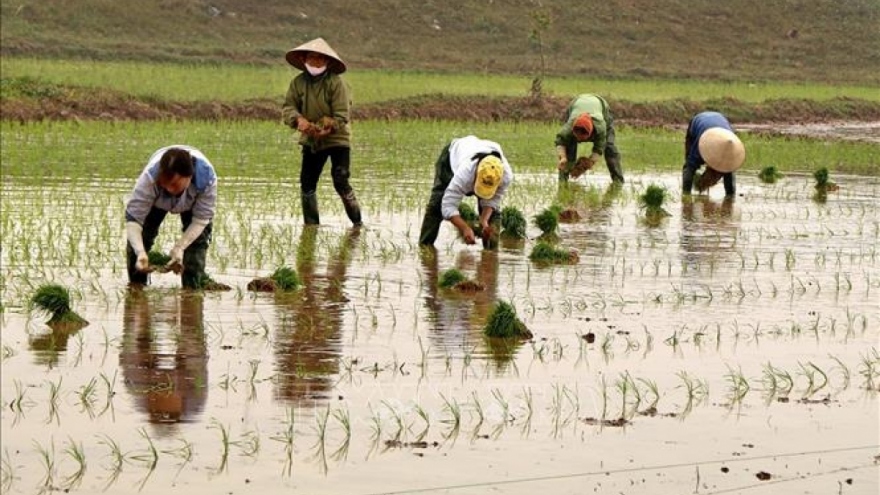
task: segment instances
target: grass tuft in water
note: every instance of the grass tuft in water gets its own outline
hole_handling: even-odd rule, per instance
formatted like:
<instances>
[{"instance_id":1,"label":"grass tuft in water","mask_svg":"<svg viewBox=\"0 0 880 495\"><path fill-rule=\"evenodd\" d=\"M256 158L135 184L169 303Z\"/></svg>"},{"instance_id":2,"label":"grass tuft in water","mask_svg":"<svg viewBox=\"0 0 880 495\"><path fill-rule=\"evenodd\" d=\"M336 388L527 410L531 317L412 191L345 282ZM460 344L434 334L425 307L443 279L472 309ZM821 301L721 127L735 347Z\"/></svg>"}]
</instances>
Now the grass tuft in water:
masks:
<instances>
[{"instance_id":1,"label":"grass tuft in water","mask_svg":"<svg viewBox=\"0 0 880 495\"><path fill-rule=\"evenodd\" d=\"M559 221L559 215L562 210L562 207L557 205L553 205L533 217L534 224L546 235L555 233L558 227Z\"/></svg>"},{"instance_id":2,"label":"grass tuft in water","mask_svg":"<svg viewBox=\"0 0 880 495\"><path fill-rule=\"evenodd\" d=\"M275 270L271 277L279 290L286 291L295 290L299 288L302 284L301 280L297 273L293 268L282 266Z\"/></svg>"},{"instance_id":3,"label":"grass tuft in water","mask_svg":"<svg viewBox=\"0 0 880 495\"><path fill-rule=\"evenodd\" d=\"M444 288L452 288L458 283L468 280L464 273L457 269L453 268L443 271L440 276L438 283L439 287Z\"/></svg>"},{"instance_id":4,"label":"grass tuft in water","mask_svg":"<svg viewBox=\"0 0 880 495\"><path fill-rule=\"evenodd\" d=\"M533 335L522 321L518 317L514 307L509 303L502 301L498 301L495 306L484 328L484 336L496 338L518 338L531 339Z\"/></svg>"},{"instance_id":5,"label":"grass tuft in water","mask_svg":"<svg viewBox=\"0 0 880 495\"><path fill-rule=\"evenodd\" d=\"M775 183L784 176L781 172L779 172L776 166L770 165L762 168L758 175L759 179L764 183L770 184Z\"/></svg>"},{"instance_id":6,"label":"grass tuft in water","mask_svg":"<svg viewBox=\"0 0 880 495\"><path fill-rule=\"evenodd\" d=\"M555 247L551 243L544 241L540 241L535 244L529 257L534 262L540 263L563 264L576 263L579 258L576 252L569 250Z\"/></svg>"},{"instance_id":7,"label":"grass tuft in water","mask_svg":"<svg viewBox=\"0 0 880 495\"><path fill-rule=\"evenodd\" d=\"M514 206L507 206L502 209L500 213L502 230L501 235L508 238L522 239L526 238L526 234L527 222L522 212Z\"/></svg>"},{"instance_id":8,"label":"grass tuft in water","mask_svg":"<svg viewBox=\"0 0 880 495\"><path fill-rule=\"evenodd\" d=\"M60 324L83 325L88 324L88 322L71 309L69 289L57 284L45 284L39 287L31 299L31 303L37 308L50 314L51 316L47 324L51 325Z\"/></svg>"}]
</instances>

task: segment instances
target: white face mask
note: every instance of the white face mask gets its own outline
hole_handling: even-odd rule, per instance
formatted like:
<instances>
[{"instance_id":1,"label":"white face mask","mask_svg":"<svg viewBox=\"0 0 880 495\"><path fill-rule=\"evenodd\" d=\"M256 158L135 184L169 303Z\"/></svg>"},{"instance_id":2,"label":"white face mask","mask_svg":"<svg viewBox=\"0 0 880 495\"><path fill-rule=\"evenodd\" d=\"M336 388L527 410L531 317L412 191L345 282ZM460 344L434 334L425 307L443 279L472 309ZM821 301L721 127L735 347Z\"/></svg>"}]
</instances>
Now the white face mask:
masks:
<instances>
[{"instance_id":1,"label":"white face mask","mask_svg":"<svg viewBox=\"0 0 880 495\"><path fill-rule=\"evenodd\" d=\"M306 63L305 66L309 74L313 76L318 76L322 74L326 71L327 66L326 65L322 67L317 67L310 65Z\"/></svg>"}]
</instances>

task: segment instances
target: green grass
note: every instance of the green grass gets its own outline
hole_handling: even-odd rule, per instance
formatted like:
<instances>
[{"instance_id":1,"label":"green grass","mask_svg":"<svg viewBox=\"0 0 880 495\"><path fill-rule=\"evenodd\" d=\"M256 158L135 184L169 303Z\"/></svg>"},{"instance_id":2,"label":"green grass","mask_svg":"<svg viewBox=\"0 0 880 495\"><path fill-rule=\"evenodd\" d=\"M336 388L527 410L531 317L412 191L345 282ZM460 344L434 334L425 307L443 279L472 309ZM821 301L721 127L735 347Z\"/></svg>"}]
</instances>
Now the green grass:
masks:
<instances>
[{"instance_id":1,"label":"green grass","mask_svg":"<svg viewBox=\"0 0 880 495\"><path fill-rule=\"evenodd\" d=\"M257 98L277 99L280 105L292 77L298 74L296 70L281 62L277 66L225 63L173 63L117 61L50 60L29 58L3 57L2 64L4 78L30 77L51 83L110 89L137 96L176 101L239 101ZM716 98L733 98L746 102L758 102L781 98L796 99L827 100L838 97L847 97L880 102L880 91L874 86L819 84L806 84L794 82L724 82L703 80L655 79L651 80L586 77L548 77L543 84L545 93L562 96L573 95L587 91L598 93L612 99L642 102L682 99L706 100ZM352 68L345 76L352 89L354 104L371 103L428 94L507 96L524 96L531 85L531 76L461 73L455 74L412 71L384 71Z\"/></svg>"},{"instance_id":2,"label":"green grass","mask_svg":"<svg viewBox=\"0 0 880 495\"><path fill-rule=\"evenodd\" d=\"M276 187L278 179L295 180L301 158L292 132L280 124L269 122L150 122L142 123L82 122L30 123L23 125L3 121L0 125L0 157L4 186L10 187L17 181L39 182L50 181L67 182L97 177L120 181L120 187L129 190L152 152L169 143L187 143L202 149L214 164L222 180L236 178L244 183L256 180L267 181L266 188ZM362 184L367 172L379 182L395 180L404 172L429 184L437 154L450 138L471 133L500 142L516 174L554 174L553 140L558 127L550 124L482 123L409 121L389 122L364 121L355 125L352 179L356 186ZM746 162L740 173L755 174L768 163L784 173L797 172L808 173L826 165L831 172L880 176L880 155L877 144L845 141L832 143L819 140L766 136L747 133L741 133L747 152ZM623 126L618 130L617 139L627 174L681 171L683 130L646 129ZM408 187L392 194L414 194ZM420 191L426 201L430 186Z\"/></svg>"}]
</instances>

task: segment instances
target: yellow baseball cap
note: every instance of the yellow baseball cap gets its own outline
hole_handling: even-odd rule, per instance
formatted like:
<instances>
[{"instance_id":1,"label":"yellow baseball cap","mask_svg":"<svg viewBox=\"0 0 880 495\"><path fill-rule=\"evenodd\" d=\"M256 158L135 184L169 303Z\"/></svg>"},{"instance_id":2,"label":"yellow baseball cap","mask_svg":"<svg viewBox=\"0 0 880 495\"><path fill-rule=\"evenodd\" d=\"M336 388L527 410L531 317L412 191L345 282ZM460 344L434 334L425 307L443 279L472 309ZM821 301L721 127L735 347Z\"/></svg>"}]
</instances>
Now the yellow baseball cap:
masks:
<instances>
[{"instance_id":1,"label":"yellow baseball cap","mask_svg":"<svg viewBox=\"0 0 880 495\"><path fill-rule=\"evenodd\" d=\"M474 192L477 197L488 200L494 196L503 176L503 165L500 159L494 155L488 155L479 162L477 169L476 179L474 187Z\"/></svg>"}]
</instances>

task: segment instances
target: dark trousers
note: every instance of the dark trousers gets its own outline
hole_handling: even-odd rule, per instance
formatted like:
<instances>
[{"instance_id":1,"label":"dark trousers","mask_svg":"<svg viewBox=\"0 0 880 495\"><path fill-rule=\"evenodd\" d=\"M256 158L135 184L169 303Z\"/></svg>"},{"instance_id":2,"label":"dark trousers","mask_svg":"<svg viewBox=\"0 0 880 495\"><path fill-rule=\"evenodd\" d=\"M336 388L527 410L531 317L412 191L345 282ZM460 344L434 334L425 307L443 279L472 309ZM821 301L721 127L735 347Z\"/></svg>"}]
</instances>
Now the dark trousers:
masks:
<instances>
[{"instance_id":1,"label":"dark trousers","mask_svg":"<svg viewBox=\"0 0 880 495\"><path fill-rule=\"evenodd\" d=\"M318 182L328 158L331 163L331 173L334 189L340 197L350 220L356 225L361 225L361 216L360 209L353 190L349 182L350 174L350 147L333 147L314 152L310 146L302 146L302 167L300 173L300 183L304 221L308 224L320 224L316 191Z\"/></svg>"},{"instance_id":2,"label":"dark trousers","mask_svg":"<svg viewBox=\"0 0 880 495\"><path fill-rule=\"evenodd\" d=\"M419 241L419 245L433 245L439 233L440 227L443 221L442 210L442 200L446 190L454 175L451 166L449 151L450 146L446 145L441 152L435 164L435 174L430 196L421 227ZM500 213L495 210L490 218L490 222L495 227L496 237L500 227ZM494 249L497 242L484 242L484 248ZM482 207L478 205L478 215L482 213Z\"/></svg>"},{"instance_id":3,"label":"dark trousers","mask_svg":"<svg viewBox=\"0 0 880 495\"><path fill-rule=\"evenodd\" d=\"M621 155L615 143L615 130L613 124L613 119L609 113L607 124L607 137L605 149L602 150L606 165L613 182L623 183L624 179L621 162ZM577 161L577 149L578 145L577 141L573 141L566 146L566 157L569 167ZM568 171L559 171L559 181L567 181L570 175Z\"/></svg>"},{"instance_id":4,"label":"dark trousers","mask_svg":"<svg viewBox=\"0 0 880 495\"><path fill-rule=\"evenodd\" d=\"M687 195L692 193L693 184L695 173L702 165L699 165L695 167L689 167L686 162L683 167L682 176L682 193ZM734 196L736 193L736 188L735 173L733 172L723 174L722 178L726 196Z\"/></svg>"},{"instance_id":5,"label":"dark trousers","mask_svg":"<svg viewBox=\"0 0 880 495\"><path fill-rule=\"evenodd\" d=\"M184 251L183 264L183 270L181 274L181 282L183 287L193 289L199 288L202 282L207 276L205 272L207 249L211 241L213 224L209 223L199 237ZM152 208L145 220L143 226L143 239L146 252L150 251L158 234L160 227L168 212L157 208ZM147 285L149 282L149 274L140 272L135 269L137 257L131 245L127 242L127 266L129 283ZM187 229L192 221L192 211L181 212L182 231Z\"/></svg>"}]
</instances>

